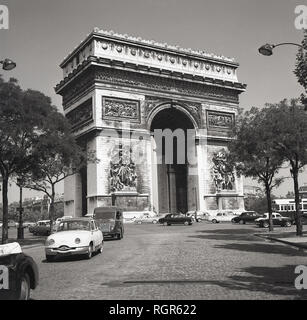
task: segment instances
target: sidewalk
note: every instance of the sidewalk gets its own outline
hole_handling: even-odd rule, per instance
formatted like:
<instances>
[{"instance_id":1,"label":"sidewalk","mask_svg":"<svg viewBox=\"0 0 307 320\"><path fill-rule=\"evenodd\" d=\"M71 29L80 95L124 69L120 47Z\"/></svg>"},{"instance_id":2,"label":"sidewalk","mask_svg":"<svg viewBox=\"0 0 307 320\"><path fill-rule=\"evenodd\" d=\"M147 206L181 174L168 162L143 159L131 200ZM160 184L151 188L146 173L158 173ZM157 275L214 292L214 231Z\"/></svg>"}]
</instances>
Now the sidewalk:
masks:
<instances>
[{"instance_id":1,"label":"sidewalk","mask_svg":"<svg viewBox=\"0 0 307 320\"><path fill-rule=\"evenodd\" d=\"M301 237L296 236L296 231L286 231L274 230L273 232L269 232L269 231L259 233L255 233L255 236L268 240L279 242L293 246L299 248L307 249L307 231L303 232L303 236Z\"/></svg>"}]
</instances>

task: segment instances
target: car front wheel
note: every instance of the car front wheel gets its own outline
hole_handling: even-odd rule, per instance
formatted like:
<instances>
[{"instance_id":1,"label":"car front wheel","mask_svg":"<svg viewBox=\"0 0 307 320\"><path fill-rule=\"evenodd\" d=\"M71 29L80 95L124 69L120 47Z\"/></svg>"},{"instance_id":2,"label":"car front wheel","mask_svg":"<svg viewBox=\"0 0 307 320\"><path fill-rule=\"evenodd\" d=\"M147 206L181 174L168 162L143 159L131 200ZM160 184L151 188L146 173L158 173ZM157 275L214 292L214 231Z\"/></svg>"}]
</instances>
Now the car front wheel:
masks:
<instances>
[{"instance_id":1,"label":"car front wheel","mask_svg":"<svg viewBox=\"0 0 307 320\"><path fill-rule=\"evenodd\" d=\"M98 251L98 253L102 253L104 248L104 241L102 241L101 246Z\"/></svg>"},{"instance_id":2,"label":"car front wheel","mask_svg":"<svg viewBox=\"0 0 307 320\"><path fill-rule=\"evenodd\" d=\"M187 221L185 221L184 224L185 226L189 226L187 225L191 224Z\"/></svg>"},{"instance_id":3,"label":"car front wheel","mask_svg":"<svg viewBox=\"0 0 307 320\"><path fill-rule=\"evenodd\" d=\"M285 223L285 227L291 227L291 225L292 225L290 221L288 221Z\"/></svg>"},{"instance_id":4,"label":"car front wheel","mask_svg":"<svg viewBox=\"0 0 307 320\"><path fill-rule=\"evenodd\" d=\"M269 227L269 223L265 222L262 224L263 228L268 228Z\"/></svg>"},{"instance_id":5,"label":"car front wheel","mask_svg":"<svg viewBox=\"0 0 307 320\"><path fill-rule=\"evenodd\" d=\"M20 289L19 299L17 300L29 300L30 298L30 278L28 274L26 273L24 274L23 274L21 278Z\"/></svg>"},{"instance_id":6,"label":"car front wheel","mask_svg":"<svg viewBox=\"0 0 307 320\"><path fill-rule=\"evenodd\" d=\"M117 235L116 239L119 240L123 239L122 238L122 231L120 231Z\"/></svg>"},{"instance_id":7,"label":"car front wheel","mask_svg":"<svg viewBox=\"0 0 307 320\"><path fill-rule=\"evenodd\" d=\"M213 224L217 224L215 223L219 222L215 219L213 219L212 222Z\"/></svg>"},{"instance_id":8,"label":"car front wheel","mask_svg":"<svg viewBox=\"0 0 307 320\"><path fill-rule=\"evenodd\" d=\"M88 253L87 251L86 257L87 259L91 259L93 254L93 246L91 243L88 248Z\"/></svg>"}]
</instances>

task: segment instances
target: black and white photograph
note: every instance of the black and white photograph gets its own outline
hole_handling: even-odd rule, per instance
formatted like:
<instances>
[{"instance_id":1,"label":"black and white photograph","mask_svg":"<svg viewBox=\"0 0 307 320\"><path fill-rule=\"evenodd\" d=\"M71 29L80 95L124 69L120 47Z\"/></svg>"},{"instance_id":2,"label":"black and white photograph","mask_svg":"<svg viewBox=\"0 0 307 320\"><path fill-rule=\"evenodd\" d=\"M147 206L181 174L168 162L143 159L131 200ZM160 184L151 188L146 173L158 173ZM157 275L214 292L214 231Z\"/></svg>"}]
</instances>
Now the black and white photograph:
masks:
<instances>
[{"instance_id":1,"label":"black and white photograph","mask_svg":"<svg viewBox=\"0 0 307 320\"><path fill-rule=\"evenodd\" d=\"M224 301L307 300L307 0L0 0L0 300L59 301L103 301L102 318L113 319L169 317L204 319L206 303Z\"/></svg>"}]
</instances>

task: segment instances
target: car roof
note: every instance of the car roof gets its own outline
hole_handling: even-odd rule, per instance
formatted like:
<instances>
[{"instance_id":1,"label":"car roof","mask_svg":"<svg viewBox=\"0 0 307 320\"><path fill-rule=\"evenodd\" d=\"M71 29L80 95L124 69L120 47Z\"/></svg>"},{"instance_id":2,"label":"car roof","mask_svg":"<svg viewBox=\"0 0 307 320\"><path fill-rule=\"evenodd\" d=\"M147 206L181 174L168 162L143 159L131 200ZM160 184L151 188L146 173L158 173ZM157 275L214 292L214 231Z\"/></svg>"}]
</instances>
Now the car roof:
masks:
<instances>
[{"instance_id":1,"label":"car roof","mask_svg":"<svg viewBox=\"0 0 307 320\"><path fill-rule=\"evenodd\" d=\"M101 212L108 212L112 211L112 212L116 210L121 210L118 207L114 206L110 206L108 207L98 207L94 209L95 214L96 213Z\"/></svg>"},{"instance_id":2,"label":"car roof","mask_svg":"<svg viewBox=\"0 0 307 320\"><path fill-rule=\"evenodd\" d=\"M61 222L67 222L67 221L71 222L78 221L91 221L94 219L91 217L77 217L75 218L71 218L65 219Z\"/></svg>"}]
</instances>

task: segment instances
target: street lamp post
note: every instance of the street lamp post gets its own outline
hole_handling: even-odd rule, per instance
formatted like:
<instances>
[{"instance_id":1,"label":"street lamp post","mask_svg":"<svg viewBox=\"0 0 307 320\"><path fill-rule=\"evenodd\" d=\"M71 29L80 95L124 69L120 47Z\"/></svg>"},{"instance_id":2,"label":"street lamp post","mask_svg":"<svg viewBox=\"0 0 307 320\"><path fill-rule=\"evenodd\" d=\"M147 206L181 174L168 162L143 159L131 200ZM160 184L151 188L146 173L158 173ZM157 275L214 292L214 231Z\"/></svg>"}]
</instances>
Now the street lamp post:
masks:
<instances>
[{"instance_id":1,"label":"street lamp post","mask_svg":"<svg viewBox=\"0 0 307 320\"><path fill-rule=\"evenodd\" d=\"M24 210L22 204L22 196L23 180L22 178L18 178L17 181L17 185L19 186L20 194L19 208L17 208L17 210L19 213L19 218L18 229L17 236L18 240L20 240L24 239L24 235L23 220L23 212Z\"/></svg>"},{"instance_id":2,"label":"street lamp post","mask_svg":"<svg viewBox=\"0 0 307 320\"><path fill-rule=\"evenodd\" d=\"M6 59L1 61L0 60L0 64L2 64L2 69L6 71L8 71L12 70L16 67L16 63L10 59Z\"/></svg>"},{"instance_id":3,"label":"street lamp post","mask_svg":"<svg viewBox=\"0 0 307 320\"><path fill-rule=\"evenodd\" d=\"M287 43L281 43L276 45L272 44L267 44L263 45L258 49L259 53L265 56L269 56L273 55L273 49L280 46L287 45L292 45L297 46L302 48L304 47L300 44L289 42L285 42Z\"/></svg>"}]
</instances>

